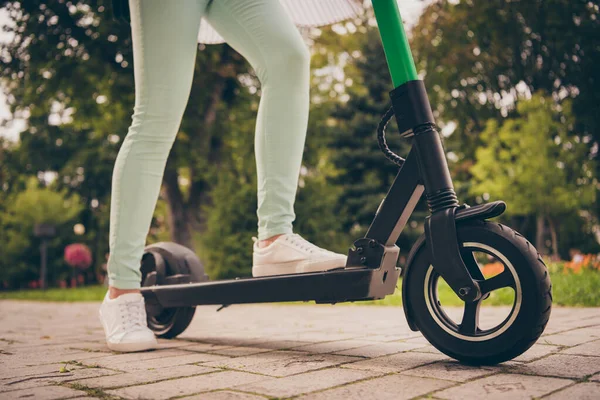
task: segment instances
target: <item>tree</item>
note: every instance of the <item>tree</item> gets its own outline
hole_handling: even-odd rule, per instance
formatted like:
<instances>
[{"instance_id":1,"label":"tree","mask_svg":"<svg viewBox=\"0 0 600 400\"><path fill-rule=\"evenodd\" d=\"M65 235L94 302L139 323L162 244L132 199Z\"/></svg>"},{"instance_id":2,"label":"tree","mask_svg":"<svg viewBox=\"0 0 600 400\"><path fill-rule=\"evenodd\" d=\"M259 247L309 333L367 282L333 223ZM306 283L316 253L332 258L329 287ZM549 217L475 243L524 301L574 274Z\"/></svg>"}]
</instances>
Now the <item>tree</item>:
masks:
<instances>
[{"instance_id":1,"label":"tree","mask_svg":"<svg viewBox=\"0 0 600 400\"><path fill-rule=\"evenodd\" d=\"M9 197L3 211L0 215L0 241L2 245L2 256L0 260L0 281L6 282L12 287L16 287L25 282L40 277L37 267L39 263L38 239L34 238L34 224L41 223L56 225L61 237L49 240L50 258L50 272L53 272L55 278L64 270L61 257L62 249L61 243L71 237L73 232L72 225L66 223L76 220L83 207L79 196L75 194L68 194L67 190L58 190L52 187L42 187L38 179L32 177L27 182L26 189Z\"/></svg>"},{"instance_id":2,"label":"tree","mask_svg":"<svg viewBox=\"0 0 600 400\"><path fill-rule=\"evenodd\" d=\"M600 7L593 1L547 0L469 0L465 1L435 0L425 10L412 32L412 46L416 61L428 87L431 101L442 122L455 121L458 126L453 137L453 149L462 159L471 160L478 142L478 136L489 118L500 119L515 110L515 102L521 93L541 91L558 101L569 96L573 97L573 113L580 135L593 135L596 141L600 140L600 70L596 67L600 62L600 43L597 39L597 33L600 28Z\"/></svg>"},{"instance_id":3,"label":"tree","mask_svg":"<svg viewBox=\"0 0 600 400\"><path fill-rule=\"evenodd\" d=\"M566 99L572 99L573 128L595 161L595 168L600 168L598 146L600 139L600 54L600 42L597 38L600 27L600 9L597 1L539 0L434 0L426 8L412 31L411 44L419 72L424 78L437 121L450 135L445 142L457 193L460 199L472 203L477 192L472 187L471 169L478 147L485 145L482 133L488 126L488 120L495 119L499 127L504 119L519 115L518 102L538 92L559 104ZM596 195L597 202L587 218L589 225L600 217L600 196ZM524 223L519 229L533 235L535 231L528 228L529 215L512 219ZM564 239L574 231L571 227L560 234ZM582 226L581 218L574 215L574 223ZM599 169L593 172L596 177L600 173Z\"/></svg>"},{"instance_id":4,"label":"tree","mask_svg":"<svg viewBox=\"0 0 600 400\"><path fill-rule=\"evenodd\" d=\"M332 139L329 144L332 152L332 161L338 172L334 182L344 188L339 200L338 213L343 220L343 230L351 232L354 238L365 233L374 216L377 209L392 183L398 171L398 167L387 160L379 148L376 137L376 128L384 113L391 104L389 94L393 88L378 29L365 24L363 34L356 34L356 50L352 48L347 49L348 61L344 70L350 83L345 89L346 98L337 103L332 113L331 122ZM391 121L387 127L386 137L390 149L402 155L406 155L410 146L410 141L400 138L395 121ZM409 225L407 232L409 237L414 236ZM408 246L406 232L401 239Z\"/></svg>"},{"instance_id":5,"label":"tree","mask_svg":"<svg viewBox=\"0 0 600 400\"><path fill-rule=\"evenodd\" d=\"M517 106L518 117L506 119L501 125L495 120L489 120L481 137L484 146L477 149L475 165L471 169L474 181L471 194L478 195L483 193L491 198L504 199L508 204L508 212L517 215L537 215L537 235L536 246L540 252L544 252L544 227L547 220L551 234L553 255L558 257L558 242L557 231L558 217L590 207L595 199L595 186L594 163L587 155L587 146L583 142L582 137L572 130L575 126L570 101L565 101L559 106L551 99L538 94L526 101L520 101Z\"/></svg>"}]
</instances>

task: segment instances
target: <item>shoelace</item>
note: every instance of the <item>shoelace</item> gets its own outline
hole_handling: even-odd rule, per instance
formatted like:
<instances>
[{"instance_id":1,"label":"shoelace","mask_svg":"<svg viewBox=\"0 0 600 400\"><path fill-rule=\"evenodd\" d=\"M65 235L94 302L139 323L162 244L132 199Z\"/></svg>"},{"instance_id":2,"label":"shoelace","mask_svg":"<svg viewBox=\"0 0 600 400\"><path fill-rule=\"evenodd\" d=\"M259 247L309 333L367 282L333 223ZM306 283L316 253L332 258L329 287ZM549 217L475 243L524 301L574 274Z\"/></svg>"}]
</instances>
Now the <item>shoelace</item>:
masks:
<instances>
[{"instance_id":1,"label":"shoelace","mask_svg":"<svg viewBox=\"0 0 600 400\"><path fill-rule=\"evenodd\" d=\"M143 307L143 303L138 302L134 301L119 304L119 309L123 325L128 332L134 328L141 328L145 327L147 323L145 316L145 311Z\"/></svg>"},{"instance_id":2,"label":"shoelace","mask_svg":"<svg viewBox=\"0 0 600 400\"><path fill-rule=\"evenodd\" d=\"M309 253L318 252L323 252L332 254L336 254L335 253L319 247L304 239L301 235L294 233L286 236L284 240L289 242L299 248L308 251ZM259 240L255 237L252 237L253 242L255 243Z\"/></svg>"},{"instance_id":3,"label":"shoelace","mask_svg":"<svg viewBox=\"0 0 600 400\"><path fill-rule=\"evenodd\" d=\"M311 243L298 234L291 234L293 235L286 236L285 240L289 242L299 248L307 251L310 253L322 251L326 251Z\"/></svg>"}]
</instances>

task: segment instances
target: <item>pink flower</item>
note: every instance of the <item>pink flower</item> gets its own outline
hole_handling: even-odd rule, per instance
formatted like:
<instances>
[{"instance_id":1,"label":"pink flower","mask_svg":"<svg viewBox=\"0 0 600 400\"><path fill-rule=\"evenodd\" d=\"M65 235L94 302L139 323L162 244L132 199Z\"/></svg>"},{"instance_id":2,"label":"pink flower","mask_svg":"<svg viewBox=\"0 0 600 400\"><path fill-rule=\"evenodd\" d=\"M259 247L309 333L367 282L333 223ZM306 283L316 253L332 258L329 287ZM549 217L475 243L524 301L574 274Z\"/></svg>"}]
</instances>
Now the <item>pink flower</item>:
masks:
<instances>
[{"instance_id":1,"label":"pink flower","mask_svg":"<svg viewBox=\"0 0 600 400\"><path fill-rule=\"evenodd\" d=\"M86 269L90 267L92 263L92 257L90 249L84 244L79 243L75 243L65 247L64 258L65 262L70 266L74 268Z\"/></svg>"}]
</instances>

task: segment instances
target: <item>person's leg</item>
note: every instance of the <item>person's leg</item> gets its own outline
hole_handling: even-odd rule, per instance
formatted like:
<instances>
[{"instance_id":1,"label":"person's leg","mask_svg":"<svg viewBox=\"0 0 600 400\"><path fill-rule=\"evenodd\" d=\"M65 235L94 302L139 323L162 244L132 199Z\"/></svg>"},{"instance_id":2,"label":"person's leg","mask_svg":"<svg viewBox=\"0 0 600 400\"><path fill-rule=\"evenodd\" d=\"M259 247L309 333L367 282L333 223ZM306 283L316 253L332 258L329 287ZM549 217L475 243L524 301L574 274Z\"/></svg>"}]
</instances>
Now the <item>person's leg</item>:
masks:
<instances>
[{"instance_id":1,"label":"person's leg","mask_svg":"<svg viewBox=\"0 0 600 400\"><path fill-rule=\"evenodd\" d=\"M261 95L256 124L255 147L258 183L258 239L264 240L280 234L292 233L292 223L295 218L294 204L307 127L309 107L309 88L310 54L299 33L279 0L215 0L209 5L205 18L231 46L249 61L261 82Z\"/></svg>"},{"instance_id":2,"label":"person's leg","mask_svg":"<svg viewBox=\"0 0 600 400\"><path fill-rule=\"evenodd\" d=\"M297 29L279 0L214 0L208 7L206 18L225 40L251 63L261 83L261 97L256 124L255 147L258 181L258 240L254 245L252 271L254 276L262 276L327 270L345 266L346 256L321 249L292 232L292 223L295 218L294 205L308 121L310 77L310 55Z\"/></svg>"},{"instance_id":3,"label":"person's leg","mask_svg":"<svg viewBox=\"0 0 600 400\"><path fill-rule=\"evenodd\" d=\"M190 93L197 47L197 36L201 17L206 8L207 0L180 0L176 1L150 0L129 0L134 54L135 104L131 125L117 156L113 172L112 182L108 269L109 289L100 307L99 313L109 349L124 352L148 350L157 347L157 342L153 332L148 328L143 297L139 292L141 276L140 267L143 250L160 189L167 158L175 138Z\"/></svg>"},{"instance_id":4,"label":"person's leg","mask_svg":"<svg viewBox=\"0 0 600 400\"><path fill-rule=\"evenodd\" d=\"M111 198L108 273L113 296L128 290L138 290L140 286L140 263L159 192L167 158L176 136L191 88L197 48L197 36L201 18L206 9L207 0L182 0L174 1L152 0L130 0L131 24L134 58L135 104L131 125L118 154L113 172Z\"/></svg>"}]
</instances>

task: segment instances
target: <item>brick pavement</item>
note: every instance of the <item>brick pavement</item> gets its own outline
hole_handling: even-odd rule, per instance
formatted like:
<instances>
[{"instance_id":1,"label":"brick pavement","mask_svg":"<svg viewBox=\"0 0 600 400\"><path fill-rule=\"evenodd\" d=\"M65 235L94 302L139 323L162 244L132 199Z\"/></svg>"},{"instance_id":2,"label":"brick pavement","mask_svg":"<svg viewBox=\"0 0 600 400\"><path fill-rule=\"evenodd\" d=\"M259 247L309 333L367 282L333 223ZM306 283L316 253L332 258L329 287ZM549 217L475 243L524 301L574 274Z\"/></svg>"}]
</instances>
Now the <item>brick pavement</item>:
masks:
<instances>
[{"instance_id":1,"label":"brick pavement","mask_svg":"<svg viewBox=\"0 0 600 400\"><path fill-rule=\"evenodd\" d=\"M182 397L186 399L255 400L271 398L324 399L409 399L413 398L462 399L467 397L493 399L600 399L600 308L555 308L545 334L531 350L516 359L493 367L469 367L450 360L431 346L417 333L410 331L400 308L364 306L255 305L233 306L216 313L216 307L199 307L191 327L176 340L161 341L161 350L131 354L113 354L104 346L102 330L96 316L98 304L82 303L51 303L0 301L0 399L81 399L85 398L122 399L163 399ZM497 307L498 314L507 311Z\"/></svg>"}]
</instances>

